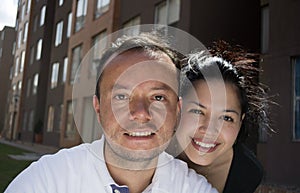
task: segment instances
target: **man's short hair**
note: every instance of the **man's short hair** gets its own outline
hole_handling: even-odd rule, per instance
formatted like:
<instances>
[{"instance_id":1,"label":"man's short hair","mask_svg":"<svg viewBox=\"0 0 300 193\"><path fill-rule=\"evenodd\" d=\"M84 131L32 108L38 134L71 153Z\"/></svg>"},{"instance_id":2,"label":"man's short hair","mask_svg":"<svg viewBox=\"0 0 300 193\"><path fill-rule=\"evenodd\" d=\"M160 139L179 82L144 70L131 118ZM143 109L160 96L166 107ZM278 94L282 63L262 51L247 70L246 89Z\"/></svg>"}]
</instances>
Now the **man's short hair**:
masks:
<instances>
[{"instance_id":1,"label":"man's short hair","mask_svg":"<svg viewBox=\"0 0 300 193\"><path fill-rule=\"evenodd\" d=\"M177 69L181 70L181 61L184 56L180 53L170 47L169 43L167 42L166 38L164 38L156 32L148 33L142 33L138 35L134 36L123 36L115 41L110 48L106 50L99 61L98 67L97 72L98 70L98 77L96 86L95 90L95 94L99 100L100 98L100 93L99 88L102 76L102 71L104 71L105 65L113 55L119 55L127 51L140 51L147 54L150 57L156 59L160 58L165 53L173 62Z\"/></svg>"}]
</instances>

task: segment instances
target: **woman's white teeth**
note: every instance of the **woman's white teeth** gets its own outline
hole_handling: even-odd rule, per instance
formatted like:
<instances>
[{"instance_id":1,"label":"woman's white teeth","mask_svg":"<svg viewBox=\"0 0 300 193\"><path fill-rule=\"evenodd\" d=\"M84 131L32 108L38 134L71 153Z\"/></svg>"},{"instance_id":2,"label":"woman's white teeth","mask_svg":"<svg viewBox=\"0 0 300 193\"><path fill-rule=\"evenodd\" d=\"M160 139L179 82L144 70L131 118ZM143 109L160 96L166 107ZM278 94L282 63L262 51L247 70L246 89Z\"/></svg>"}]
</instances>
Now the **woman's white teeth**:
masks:
<instances>
[{"instance_id":1,"label":"woman's white teeth","mask_svg":"<svg viewBox=\"0 0 300 193\"><path fill-rule=\"evenodd\" d=\"M206 143L194 140L193 140L196 144L202 147L207 148L212 148L216 146L216 144Z\"/></svg>"},{"instance_id":2,"label":"woman's white teeth","mask_svg":"<svg viewBox=\"0 0 300 193\"><path fill-rule=\"evenodd\" d=\"M148 136L149 136L153 133L151 132L132 132L127 135L137 137L143 136L141 137Z\"/></svg>"}]
</instances>

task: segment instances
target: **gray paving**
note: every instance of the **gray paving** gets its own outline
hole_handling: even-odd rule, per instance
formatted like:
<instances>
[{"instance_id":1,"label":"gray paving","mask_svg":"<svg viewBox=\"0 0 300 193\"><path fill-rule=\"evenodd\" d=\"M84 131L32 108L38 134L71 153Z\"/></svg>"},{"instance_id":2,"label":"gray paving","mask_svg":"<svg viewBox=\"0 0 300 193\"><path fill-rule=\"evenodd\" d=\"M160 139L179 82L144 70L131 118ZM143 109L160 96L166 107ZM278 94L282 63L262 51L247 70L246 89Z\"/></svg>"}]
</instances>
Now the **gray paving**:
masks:
<instances>
[{"instance_id":1,"label":"gray paving","mask_svg":"<svg viewBox=\"0 0 300 193\"><path fill-rule=\"evenodd\" d=\"M19 160L37 160L43 155L48 154L52 154L58 151L60 149L56 147L47 146L39 144L22 142L20 141L9 141L2 138L0 138L0 142L1 144L5 144L11 146L25 150L31 152L29 153L24 153L20 155L13 155L9 154L8 156L14 159Z\"/></svg>"}]
</instances>

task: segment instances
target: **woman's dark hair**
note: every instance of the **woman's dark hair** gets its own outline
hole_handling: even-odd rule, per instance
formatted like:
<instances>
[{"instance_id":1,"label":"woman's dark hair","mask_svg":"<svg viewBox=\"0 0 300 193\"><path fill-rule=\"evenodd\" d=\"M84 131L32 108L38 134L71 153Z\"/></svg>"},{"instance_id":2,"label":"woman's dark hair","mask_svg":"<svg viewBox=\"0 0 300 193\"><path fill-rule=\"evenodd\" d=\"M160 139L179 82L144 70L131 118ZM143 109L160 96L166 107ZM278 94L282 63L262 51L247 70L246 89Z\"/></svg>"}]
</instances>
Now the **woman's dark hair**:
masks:
<instances>
[{"instance_id":1,"label":"woman's dark hair","mask_svg":"<svg viewBox=\"0 0 300 193\"><path fill-rule=\"evenodd\" d=\"M172 61L176 67L180 70L181 66L181 61L184 57L182 54L171 48L169 43L166 38L154 30L153 32L144 33L134 36L123 36L115 41L112 45L102 56L99 62L98 69L98 77L95 91L95 95L100 98L99 86L101 81L101 75L106 63L108 62L111 57L119 55L128 51L132 51L143 52L152 58L156 59L161 57L165 53Z\"/></svg>"},{"instance_id":2,"label":"woman's dark hair","mask_svg":"<svg viewBox=\"0 0 300 193\"><path fill-rule=\"evenodd\" d=\"M239 92L239 98L242 112L245 116L237 141L244 141L248 135L249 131L252 129L256 129L260 127L267 131L274 132L270 126L269 109L269 105L273 103L267 95L268 87L260 83L258 78L260 70L258 63L260 55L247 52L239 46L232 46L224 41L219 41L214 43L214 46L210 50L210 54L200 52L191 54L187 57L183 65L181 79L181 95L183 96L191 87L188 82L193 82L197 80L207 80L211 78L221 78L226 83L231 83L237 87ZM216 68L219 73L213 73Z\"/></svg>"}]
</instances>

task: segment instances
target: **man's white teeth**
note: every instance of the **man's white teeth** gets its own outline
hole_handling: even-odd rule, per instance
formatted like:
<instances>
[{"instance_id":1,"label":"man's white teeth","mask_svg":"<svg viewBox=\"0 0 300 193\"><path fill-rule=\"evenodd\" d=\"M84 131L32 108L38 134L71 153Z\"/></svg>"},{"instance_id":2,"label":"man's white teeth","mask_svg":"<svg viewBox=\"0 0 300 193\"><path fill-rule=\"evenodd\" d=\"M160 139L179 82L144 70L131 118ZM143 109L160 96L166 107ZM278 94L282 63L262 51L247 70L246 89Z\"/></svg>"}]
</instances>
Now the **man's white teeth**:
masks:
<instances>
[{"instance_id":1,"label":"man's white teeth","mask_svg":"<svg viewBox=\"0 0 300 193\"><path fill-rule=\"evenodd\" d=\"M151 132L132 132L128 134L129 136L140 137L149 136L153 133Z\"/></svg>"},{"instance_id":2,"label":"man's white teeth","mask_svg":"<svg viewBox=\"0 0 300 193\"><path fill-rule=\"evenodd\" d=\"M204 148L212 148L216 146L216 144L211 144L198 141L194 140L193 140L196 144Z\"/></svg>"}]
</instances>

